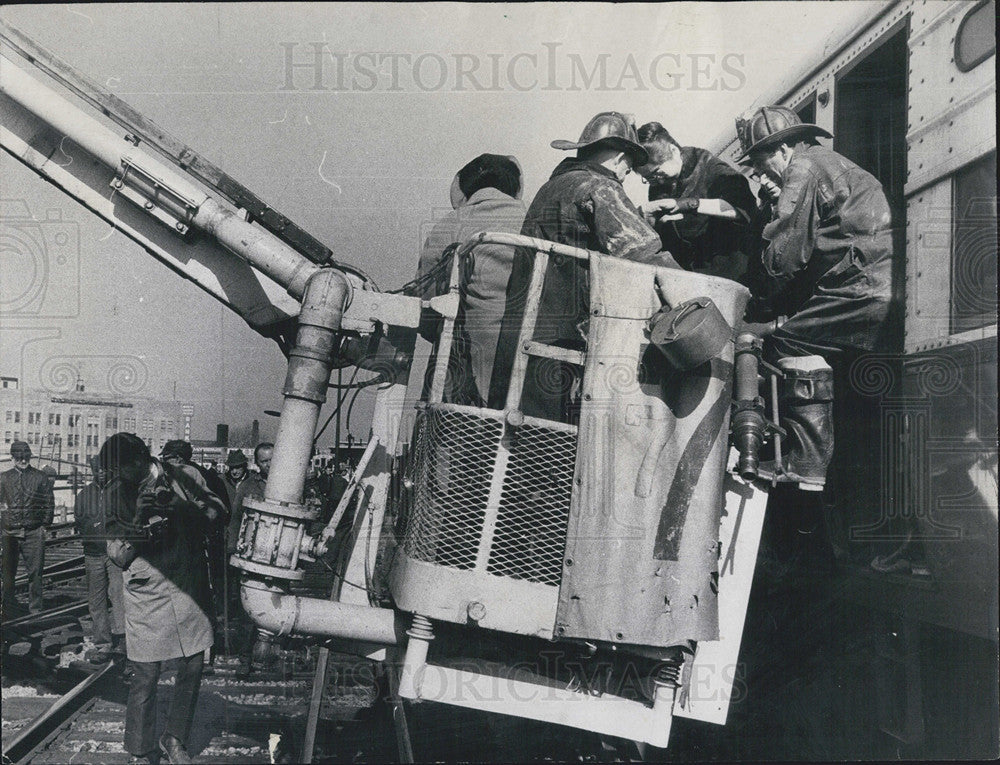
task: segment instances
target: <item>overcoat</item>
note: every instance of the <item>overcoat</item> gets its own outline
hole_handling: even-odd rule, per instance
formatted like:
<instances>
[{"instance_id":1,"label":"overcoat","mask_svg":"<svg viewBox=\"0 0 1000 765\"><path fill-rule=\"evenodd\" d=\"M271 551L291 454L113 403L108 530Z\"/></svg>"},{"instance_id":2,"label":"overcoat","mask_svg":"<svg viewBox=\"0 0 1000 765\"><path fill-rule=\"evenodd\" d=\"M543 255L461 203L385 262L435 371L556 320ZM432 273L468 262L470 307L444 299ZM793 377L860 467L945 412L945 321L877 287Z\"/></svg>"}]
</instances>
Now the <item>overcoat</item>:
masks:
<instances>
[{"instance_id":1,"label":"overcoat","mask_svg":"<svg viewBox=\"0 0 1000 765\"><path fill-rule=\"evenodd\" d=\"M685 214L681 220L665 220L656 224L655 228L660 235L663 249L669 252L684 269L739 280L746 269L746 256L743 252L743 244L746 236L745 227L755 213L755 201L746 178L738 171L708 151L695 147L682 147L680 151L682 159L682 167L678 178L649 186L650 201L668 198L719 199L726 201L736 210L737 220L720 219L694 213Z\"/></svg>"},{"instance_id":2,"label":"overcoat","mask_svg":"<svg viewBox=\"0 0 1000 765\"><path fill-rule=\"evenodd\" d=\"M151 476L135 488L115 477L108 489L109 502L122 528L138 528L157 515L166 519L165 528L151 540L134 542L139 554L123 573L127 658L140 662L153 662L191 656L213 646L212 611L206 548L207 509L211 506L218 512L218 500L212 495L199 472L191 466L182 465L157 478ZM130 508L134 508L129 522Z\"/></svg>"}]
</instances>

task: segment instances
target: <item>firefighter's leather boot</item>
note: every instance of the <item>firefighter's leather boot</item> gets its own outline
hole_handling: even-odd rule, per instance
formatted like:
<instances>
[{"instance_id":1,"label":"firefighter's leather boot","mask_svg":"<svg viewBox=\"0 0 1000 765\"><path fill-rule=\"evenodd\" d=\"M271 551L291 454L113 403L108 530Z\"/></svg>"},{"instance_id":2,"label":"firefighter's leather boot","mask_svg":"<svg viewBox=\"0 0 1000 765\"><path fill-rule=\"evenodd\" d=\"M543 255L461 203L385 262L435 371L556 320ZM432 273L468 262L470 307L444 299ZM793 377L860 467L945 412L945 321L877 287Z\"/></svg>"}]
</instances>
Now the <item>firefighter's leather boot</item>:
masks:
<instances>
[{"instance_id":1,"label":"firefighter's leather boot","mask_svg":"<svg viewBox=\"0 0 1000 765\"><path fill-rule=\"evenodd\" d=\"M785 374L780 402L781 425L788 433L782 444L783 457L781 466L761 463L760 475L781 482L797 483L800 489L818 491L824 487L827 468L832 456L834 443L832 413L833 373L828 363L821 356L787 357L777 363Z\"/></svg>"}]
</instances>

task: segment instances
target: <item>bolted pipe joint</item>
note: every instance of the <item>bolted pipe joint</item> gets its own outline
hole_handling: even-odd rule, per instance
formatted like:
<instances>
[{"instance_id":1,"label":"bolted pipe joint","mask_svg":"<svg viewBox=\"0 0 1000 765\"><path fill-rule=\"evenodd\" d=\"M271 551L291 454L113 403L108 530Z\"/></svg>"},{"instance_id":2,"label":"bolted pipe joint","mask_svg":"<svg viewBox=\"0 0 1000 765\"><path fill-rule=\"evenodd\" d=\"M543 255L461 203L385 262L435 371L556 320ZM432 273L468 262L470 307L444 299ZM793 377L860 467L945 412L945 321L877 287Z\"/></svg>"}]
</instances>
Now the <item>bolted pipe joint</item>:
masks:
<instances>
[{"instance_id":1,"label":"bolted pipe joint","mask_svg":"<svg viewBox=\"0 0 1000 765\"><path fill-rule=\"evenodd\" d=\"M248 573L284 580L300 580L305 573L297 569L300 556L308 557L313 544L305 537L308 522L315 519L316 511L303 505L302 496L315 430L329 380L333 350L351 287L345 275L336 269L320 269L308 279L303 297L295 345L290 355L284 391L285 398L264 500L248 500L233 565Z\"/></svg>"},{"instance_id":2,"label":"bolted pipe joint","mask_svg":"<svg viewBox=\"0 0 1000 765\"><path fill-rule=\"evenodd\" d=\"M298 568L300 558L310 559L314 541L306 535L308 523L316 518L317 511L304 505L276 502L272 500L249 499L244 502L244 514L236 547L236 553L231 558L232 565L246 572L274 579L297 581L304 577L304 571Z\"/></svg>"},{"instance_id":3,"label":"bolted pipe joint","mask_svg":"<svg viewBox=\"0 0 1000 765\"><path fill-rule=\"evenodd\" d=\"M313 274L308 280L298 320L298 327L295 345L289 355L289 364L283 392L285 396L293 396L321 404L325 402L332 357L337 348L337 337L344 311L352 288L345 275L337 269L323 269Z\"/></svg>"}]
</instances>

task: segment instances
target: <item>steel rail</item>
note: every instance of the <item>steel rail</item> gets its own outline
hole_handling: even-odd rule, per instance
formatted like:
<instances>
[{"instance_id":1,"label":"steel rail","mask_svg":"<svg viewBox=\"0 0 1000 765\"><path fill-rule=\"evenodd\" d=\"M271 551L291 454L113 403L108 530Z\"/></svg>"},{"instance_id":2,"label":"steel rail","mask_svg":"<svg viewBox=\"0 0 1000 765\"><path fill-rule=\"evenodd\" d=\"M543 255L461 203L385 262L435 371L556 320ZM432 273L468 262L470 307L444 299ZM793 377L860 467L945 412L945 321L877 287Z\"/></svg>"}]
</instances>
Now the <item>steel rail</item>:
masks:
<instances>
[{"instance_id":1,"label":"steel rail","mask_svg":"<svg viewBox=\"0 0 1000 765\"><path fill-rule=\"evenodd\" d=\"M69 558L52 564L43 568L42 573L43 582L47 579L51 581L62 581L62 579L54 578L72 571L77 572L81 577L84 573L84 556L80 555ZM27 584L29 580L27 573L16 576L15 583L15 587L21 587Z\"/></svg>"},{"instance_id":2,"label":"steel rail","mask_svg":"<svg viewBox=\"0 0 1000 765\"><path fill-rule=\"evenodd\" d=\"M36 750L47 742L53 733L80 711L84 705L99 689L102 681L116 665L109 663L76 685L64 695L59 697L51 706L22 729L3 749L3 763L18 763L27 761Z\"/></svg>"},{"instance_id":3,"label":"steel rail","mask_svg":"<svg viewBox=\"0 0 1000 765\"><path fill-rule=\"evenodd\" d=\"M37 622L44 622L62 616L67 616L78 611L87 611L87 600L77 600L65 605L47 610L29 614L10 620L4 621L3 625L4 629Z\"/></svg>"},{"instance_id":4,"label":"steel rail","mask_svg":"<svg viewBox=\"0 0 1000 765\"><path fill-rule=\"evenodd\" d=\"M59 546L81 541L82 537L76 533L63 536L53 536L45 540L45 546L47 550Z\"/></svg>"}]
</instances>

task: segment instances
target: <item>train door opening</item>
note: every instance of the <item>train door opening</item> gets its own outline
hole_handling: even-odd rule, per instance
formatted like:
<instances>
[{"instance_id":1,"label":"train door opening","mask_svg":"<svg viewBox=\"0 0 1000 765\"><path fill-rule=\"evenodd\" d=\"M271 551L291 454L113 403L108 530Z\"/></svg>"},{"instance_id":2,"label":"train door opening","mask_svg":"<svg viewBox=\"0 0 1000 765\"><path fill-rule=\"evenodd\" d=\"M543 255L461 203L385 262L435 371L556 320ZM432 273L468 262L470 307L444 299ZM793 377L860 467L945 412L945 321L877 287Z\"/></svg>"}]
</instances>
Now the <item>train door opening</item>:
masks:
<instances>
[{"instance_id":1,"label":"train door opening","mask_svg":"<svg viewBox=\"0 0 1000 765\"><path fill-rule=\"evenodd\" d=\"M906 156L908 65L908 26L904 22L850 67L837 75L835 94L834 149L873 174L883 185L893 217L893 310L890 317L890 335L894 351L902 351L906 237L906 204L904 196L907 168Z\"/></svg>"}]
</instances>

